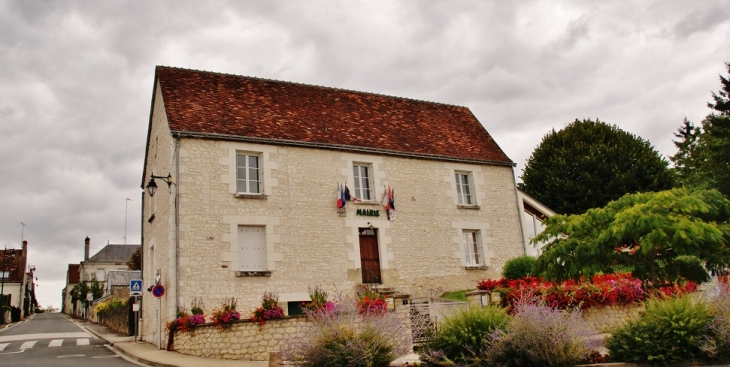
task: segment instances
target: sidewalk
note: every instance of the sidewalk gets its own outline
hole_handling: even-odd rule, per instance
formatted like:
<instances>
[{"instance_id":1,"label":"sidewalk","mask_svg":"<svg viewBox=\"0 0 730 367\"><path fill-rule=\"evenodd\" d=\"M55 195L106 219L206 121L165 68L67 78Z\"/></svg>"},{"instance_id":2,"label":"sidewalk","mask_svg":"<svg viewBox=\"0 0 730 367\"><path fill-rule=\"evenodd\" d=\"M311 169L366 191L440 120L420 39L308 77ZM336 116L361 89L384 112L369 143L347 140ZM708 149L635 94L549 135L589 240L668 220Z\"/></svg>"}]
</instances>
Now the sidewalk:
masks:
<instances>
[{"instance_id":1,"label":"sidewalk","mask_svg":"<svg viewBox=\"0 0 730 367\"><path fill-rule=\"evenodd\" d=\"M134 342L134 337L118 334L110 330L105 326L82 320L74 320L81 326L97 337L105 340L120 354L133 361L150 366L161 367L248 367L268 367L270 362L260 361L247 361L206 358L185 355L172 351L159 350L156 346L143 341Z\"/></svg>"}]
</instances>

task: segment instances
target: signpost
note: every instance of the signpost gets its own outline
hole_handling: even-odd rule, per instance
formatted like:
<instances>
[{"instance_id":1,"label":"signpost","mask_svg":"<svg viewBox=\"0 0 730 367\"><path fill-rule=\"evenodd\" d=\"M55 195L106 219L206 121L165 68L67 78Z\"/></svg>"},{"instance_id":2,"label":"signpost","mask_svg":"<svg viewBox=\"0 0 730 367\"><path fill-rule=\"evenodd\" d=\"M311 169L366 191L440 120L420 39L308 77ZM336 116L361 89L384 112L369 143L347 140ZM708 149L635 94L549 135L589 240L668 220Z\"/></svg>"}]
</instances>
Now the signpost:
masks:
<instances>
[{"instance_id":1,"label":"signpost","mask_svg":"<svg viewBox=\"0 0 730 367\"><path fill-rule=\"evenodd\" d=\"M132 279L134 280L130 280L130 295L133 296L141 296L142 294L142 280L138 279Z\"/></svg>"},{"instance_id":2,"label":"signpost","mask_svg":"<svg viewBox=\"0 0 730 367\"><path fill-rule=\"evenodd\" d=\"M165 293L165 287L160 284L156 284L158 285L153 286L151 291L154 297L159 298L161 298Z\"/></svg>"}]
</instances>

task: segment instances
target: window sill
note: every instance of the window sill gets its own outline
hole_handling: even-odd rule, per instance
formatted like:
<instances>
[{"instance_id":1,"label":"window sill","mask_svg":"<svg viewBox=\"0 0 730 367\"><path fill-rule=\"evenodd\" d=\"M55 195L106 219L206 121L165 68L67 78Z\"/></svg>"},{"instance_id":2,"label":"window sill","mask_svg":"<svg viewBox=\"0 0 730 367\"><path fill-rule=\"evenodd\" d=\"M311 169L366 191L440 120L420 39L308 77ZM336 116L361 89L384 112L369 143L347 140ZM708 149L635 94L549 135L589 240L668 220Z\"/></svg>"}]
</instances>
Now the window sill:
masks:
<instances>
[{"instance_id":1,"label":"window sill","mask_svg":"<svg viewBox=\"0 0 730 367\"><path fill-rule=\"evenodd\" d=\"M235 271L235 276L238 277L270 277L271 275L271 271Z\"/></svg>"},{"instance_id":2,"label":"window sill","mask_svg":"<svg viewBox=\"0 0 730 367\"><path fill-rule=\"evenodd\" d=\"M466 267L465 265L465 270L488 270L488 266L484 265L467 265Z\"/></svg>"},{"instance_id":3,"label":"window sill","mask_svg":"<svg viewBox=\"0 0 730 367\"><path fill-rule=\"evenodd\" d=\"M249 199L266 200L268 196L267 195L259 194L249 194L238 193L234 194L234 197L242 199Z\"/></svg>"},{"instance_id":4,"label":"window sill","mask_svg":"<svg viewBox=\"0 0 730 367\"><path fill-rule=\"evenodd\" d=\"M480 206L478 205L468 205L458 204L457 207L459 209L480 210Z\"/></svg>"},{"instance_id":5,"label":"window sill","mask_svg":"<svg viewBox=\"0 0 730 367\"><path fill-rule=\"evenodd\" d=\"M359 201L353 201L351 202L355 205L378 205L382 204L380 202L371 200L372 201L357 200Z\"/></svg>"}]
</instances>

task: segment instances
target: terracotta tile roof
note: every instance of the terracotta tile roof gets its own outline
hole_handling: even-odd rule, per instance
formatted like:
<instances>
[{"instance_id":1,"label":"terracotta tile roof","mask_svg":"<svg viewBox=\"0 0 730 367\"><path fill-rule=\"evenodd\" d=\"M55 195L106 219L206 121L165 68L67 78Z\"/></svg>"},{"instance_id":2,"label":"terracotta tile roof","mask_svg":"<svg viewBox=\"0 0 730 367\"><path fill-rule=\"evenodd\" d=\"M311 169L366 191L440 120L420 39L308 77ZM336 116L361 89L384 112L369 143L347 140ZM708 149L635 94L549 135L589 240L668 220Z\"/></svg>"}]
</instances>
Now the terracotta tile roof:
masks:
<instances>
[{"instance_id":1,"label":"terracotta tile roof","mask_svg":"<svg viewBox=\"0 0 730 367\"><path fill-rule=\"evenodd\" d=\"M158 66L156 70L156 79L159 83L170 127L173 132L224 135L217 138L240 137L324 145L329 148L340 149L362 148L380 151L384 154L402 153L435 158L477 161L499 164L513 164L469 109L464 107L354 91L202 71Z\"/></svg>"}]
</instances>

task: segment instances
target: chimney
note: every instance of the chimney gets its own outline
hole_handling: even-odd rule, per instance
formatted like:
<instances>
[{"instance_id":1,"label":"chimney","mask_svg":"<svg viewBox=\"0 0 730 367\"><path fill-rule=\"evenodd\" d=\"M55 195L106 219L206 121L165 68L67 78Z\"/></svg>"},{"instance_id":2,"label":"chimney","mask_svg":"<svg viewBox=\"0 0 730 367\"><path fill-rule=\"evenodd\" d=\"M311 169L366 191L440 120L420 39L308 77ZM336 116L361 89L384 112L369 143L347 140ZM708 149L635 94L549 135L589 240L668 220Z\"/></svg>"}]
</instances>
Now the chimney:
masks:
<instances>
[{"instance_id":1,"label":"chimney","mask_svg":"<svg viewBox=\"0 0 730 367\"><path fill-rule=\"evenodd\" d=\"M27 240L23 240L22 245L22 249L23 253L27 253L28 240L27 242Z\"/></svg>"},{"instance_id":2,"label":"chimney","mask_svg":"<svg viewBox=\"0 0 730 367\"><path fill-rule=\"evenodd\" d=\"M87 236L85 239L84 257L84 261L88 261L89 259L90 242L90 238Z\"/></svg>"}]
</instances>

